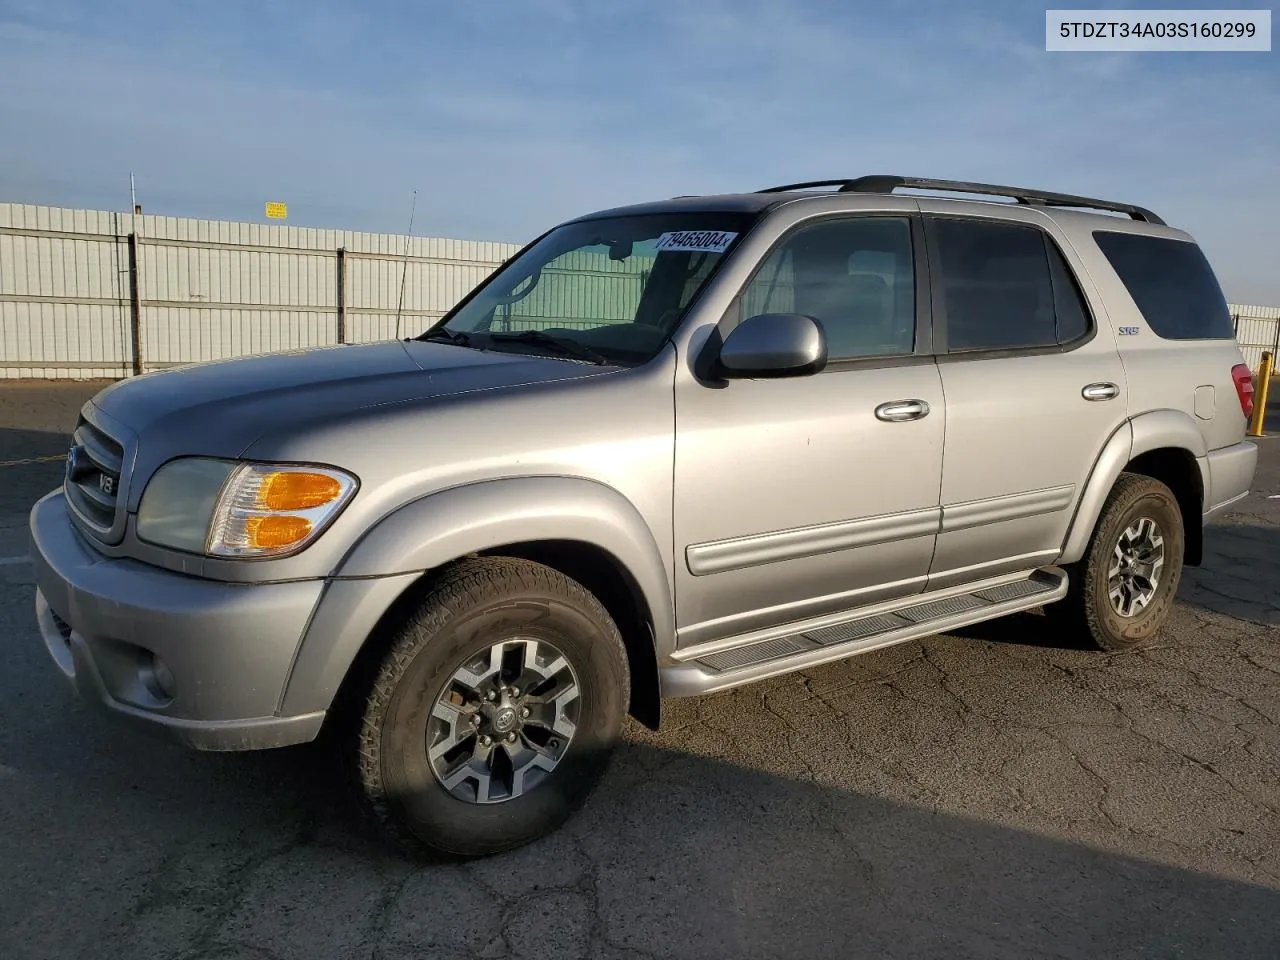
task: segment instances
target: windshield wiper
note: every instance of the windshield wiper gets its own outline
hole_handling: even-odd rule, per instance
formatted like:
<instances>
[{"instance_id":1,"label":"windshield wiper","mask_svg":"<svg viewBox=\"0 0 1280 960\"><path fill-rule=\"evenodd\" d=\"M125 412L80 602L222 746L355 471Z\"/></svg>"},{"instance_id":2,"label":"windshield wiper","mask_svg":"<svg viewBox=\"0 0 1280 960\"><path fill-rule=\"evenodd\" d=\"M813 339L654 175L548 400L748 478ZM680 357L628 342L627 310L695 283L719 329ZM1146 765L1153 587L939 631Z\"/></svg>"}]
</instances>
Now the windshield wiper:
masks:
<instances>
[{"instance_id":1,"label":"windshield wiper","mask_svg":"<svg viewBox=\"0 0 1280 960\"><path fill-rule=\"evenodd\" d=\"M471 335L465 331L453 331L442 325L429 330L413 339L421 341L436 340L466 347L471 345Z\"/></svg>"},{"instance_id":2,"label":"windshield wiper","mask_svg":"<svg viewBox=\"0 0 1280 960\"><path fill-rule=\"evenodd\" d=\"M488 333L489 341L500 342L520 342L556 348L564 354L605 366L611 362L601 354L576 340L550 335L538 330L527 330L514 333L504 332Z\"/></svg>"}]
</instances>

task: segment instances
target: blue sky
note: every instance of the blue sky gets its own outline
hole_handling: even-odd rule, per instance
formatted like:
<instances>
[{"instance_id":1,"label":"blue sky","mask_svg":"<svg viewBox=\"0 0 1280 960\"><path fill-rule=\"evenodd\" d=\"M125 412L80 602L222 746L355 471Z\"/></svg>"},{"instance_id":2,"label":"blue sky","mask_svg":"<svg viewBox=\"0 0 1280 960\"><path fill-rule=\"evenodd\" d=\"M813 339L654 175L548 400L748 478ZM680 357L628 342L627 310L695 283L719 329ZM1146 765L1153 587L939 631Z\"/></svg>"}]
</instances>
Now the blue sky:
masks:
<instances>
[{"instance_id":1,"label":"blue sky","mask_svg":"<svg viewBox=\"0 0 1280 960\"><path fill-rule=\"evenodd\" d=\"M778 182L878 172L1006 182L1146 204L1200 239L1233 301L1280 304L1280 53L1184 54L1085 54L1044 52L1044 6L995 0L971 5L920 0L862 5L840 0L626 0L364 0L257 0L0 0L0 200L126 210L131 169L147 213L261 221L264 200L286 200L292 224L402 232L412 189L420 190L415 234L520 242L554 222L586 210L666 196L756 188Z\"/></svg>"}]
</instances>

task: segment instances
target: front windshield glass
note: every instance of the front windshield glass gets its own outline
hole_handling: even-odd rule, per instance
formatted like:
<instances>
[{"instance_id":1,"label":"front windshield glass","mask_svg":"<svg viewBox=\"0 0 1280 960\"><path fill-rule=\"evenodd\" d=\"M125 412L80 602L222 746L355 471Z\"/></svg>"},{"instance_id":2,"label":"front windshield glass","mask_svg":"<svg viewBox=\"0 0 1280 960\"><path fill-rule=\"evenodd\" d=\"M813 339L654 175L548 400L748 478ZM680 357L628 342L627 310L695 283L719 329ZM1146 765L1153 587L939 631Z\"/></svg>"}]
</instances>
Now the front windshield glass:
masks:
<instances>
[{"instance_id":1,"label":"front windshield glass","mask_svg":"<svg viewBox=\"0 0 1280 960\"><path fill-rule=\"evenodd\" d=\"M571 223L553 230L499 272L486 286L421 338L442 339L487 349L540 353L587 361L627 364L642 363L654 357L682 319L687 307L755 218L749 215L695 213L627 216Z\"/></svg>"}]
</instances>

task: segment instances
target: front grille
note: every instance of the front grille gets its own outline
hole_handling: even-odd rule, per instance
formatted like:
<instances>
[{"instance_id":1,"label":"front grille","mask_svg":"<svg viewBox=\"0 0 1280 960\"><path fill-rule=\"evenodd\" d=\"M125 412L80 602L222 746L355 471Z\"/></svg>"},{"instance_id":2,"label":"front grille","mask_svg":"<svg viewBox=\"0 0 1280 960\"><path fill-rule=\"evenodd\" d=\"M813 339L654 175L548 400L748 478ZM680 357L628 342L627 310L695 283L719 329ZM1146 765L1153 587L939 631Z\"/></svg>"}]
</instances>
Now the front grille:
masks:
<instances>
[{"instance_id":1,"label":"front grille","mask_svg":"<svg viewBox=\"0 0 1280 960\"><path fill-rule=\"evenodd\" d=\"M81 417L73 437L73 444L68 454L64 488L68 501L78 516L92 527L105 534L112 529L116 519L124 454L122 445L107 434Z\"/></svg>"}]
</instances>

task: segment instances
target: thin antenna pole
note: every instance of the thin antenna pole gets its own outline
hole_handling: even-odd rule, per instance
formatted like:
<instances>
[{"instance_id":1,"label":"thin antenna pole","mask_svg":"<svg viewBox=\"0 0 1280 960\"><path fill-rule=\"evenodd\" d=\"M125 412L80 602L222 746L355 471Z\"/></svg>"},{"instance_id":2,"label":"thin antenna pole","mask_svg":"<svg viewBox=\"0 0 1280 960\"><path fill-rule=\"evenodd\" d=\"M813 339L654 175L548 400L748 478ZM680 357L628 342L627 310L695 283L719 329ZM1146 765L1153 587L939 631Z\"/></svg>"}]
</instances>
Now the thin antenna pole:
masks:
<instances>
[{"instance_id":1,"label":"thin antenna pole","mask_svg":"<svg viewBox=\"0 0 1280 960\"><path fill-rule=\"evenodd\" d=\"M130 175L131 203L131 214L136 213L137 207L134 173L131 170Z\"/></svg>"},{"instance_id":2,"label":"thin antenna pole","mask_svg":"<svg viewBox=\"0 0 1280 960\"><path fill-rule=\"evenodd\" d=\"M403 304L410 240L412 235L414 218L416 210L416 203L417 189L413 191L408 231L405 239L402 270L402 275L396 317L396 339L400 339L401 329L401 313Z\"/></svg>"}]
</instances>

